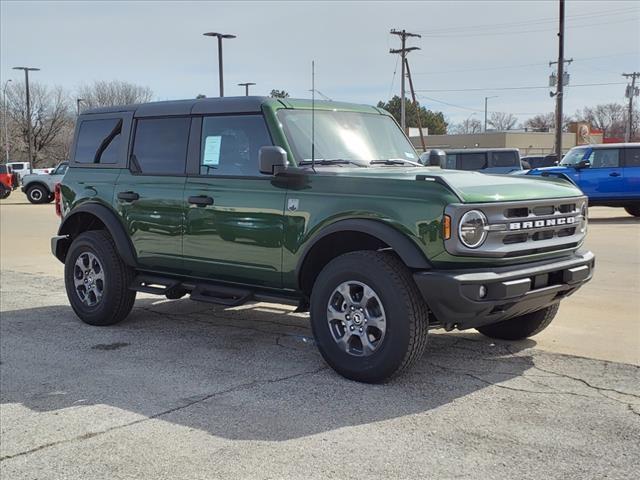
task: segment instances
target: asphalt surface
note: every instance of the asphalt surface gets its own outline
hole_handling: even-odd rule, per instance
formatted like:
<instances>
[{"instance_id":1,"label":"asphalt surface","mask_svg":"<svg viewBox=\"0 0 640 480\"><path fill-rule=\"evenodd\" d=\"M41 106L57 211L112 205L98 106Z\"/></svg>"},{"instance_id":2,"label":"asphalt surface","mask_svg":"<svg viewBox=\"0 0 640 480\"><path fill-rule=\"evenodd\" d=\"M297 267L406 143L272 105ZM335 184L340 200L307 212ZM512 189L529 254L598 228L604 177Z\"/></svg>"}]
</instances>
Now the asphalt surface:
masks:
<instances>
[{"instance_id":1,"label":"asphalt surface","mask_svg":"<svg viewBox=\"0 0 640 480\"><path fill-rule=\"evenodd\" d=\"M141 294L129 319L106 329L82 324L69 308L61 278L62 268L48 254L48 238L56 224L52 206L22 205L18 195L0 204L0 436L0 478L31 479L400 478L532 478L636 478L640 467L640 322L638 306L640 287L640 222L615 209L593 209L589 244L599 258L595 281L565 301L554 324L540 336L521 342L495 342L475 333L431 334L428 352L409 373L388 384L373 386L347 381L326 367L313 344L307 317L281 305L254 304L228 309L185 299L173 301ZM601 344L593 354L584 344Z\"/></svg>"}]
</instances>

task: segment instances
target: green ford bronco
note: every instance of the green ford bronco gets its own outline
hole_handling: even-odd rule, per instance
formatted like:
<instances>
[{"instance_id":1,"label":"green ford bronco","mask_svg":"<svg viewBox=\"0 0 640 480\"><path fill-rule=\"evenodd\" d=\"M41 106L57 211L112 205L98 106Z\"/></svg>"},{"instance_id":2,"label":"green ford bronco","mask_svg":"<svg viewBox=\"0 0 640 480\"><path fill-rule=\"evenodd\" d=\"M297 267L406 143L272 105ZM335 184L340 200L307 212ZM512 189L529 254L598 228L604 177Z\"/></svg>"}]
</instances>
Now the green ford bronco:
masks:
<instances>
[{"instance_id":1,"label":"green ford bronco","mask_svg":"<svg viewBox=\"0 0 640 480\"><path fill-rule=\"evenodd\" d=\"M592 278L594 254L580 249L587 230L587 199L573 184L558 178L496 176L422 166L411 143L388 113L375 107L333 102L317 102L256 97L227 98L152 103L92 110L79 116L68 171L56 190L56 208L62 219L58 235L52 239L52 252L65 266L65 285L72 308L83 321L92 325L113 325L128 316L138 291L176 299L189 294L190 299L232 306L252 300L298 304L299 311L309 310L315 342L327 363L345 377L366 382L381 382L411 365L424 353L429 329L475 329L492 338L515 340L535 335L549 325L558 310L558 302Z\"/></svg>"}]
</instances>

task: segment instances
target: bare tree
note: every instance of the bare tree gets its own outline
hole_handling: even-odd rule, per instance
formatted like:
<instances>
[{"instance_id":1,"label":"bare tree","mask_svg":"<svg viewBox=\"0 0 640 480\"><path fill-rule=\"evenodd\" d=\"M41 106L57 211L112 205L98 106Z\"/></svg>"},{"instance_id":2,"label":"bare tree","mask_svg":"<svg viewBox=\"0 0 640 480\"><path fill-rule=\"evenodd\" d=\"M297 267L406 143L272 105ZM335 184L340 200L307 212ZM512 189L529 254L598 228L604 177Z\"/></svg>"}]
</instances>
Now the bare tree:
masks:
<instances>
[{"instance_id":1,"label":"bare tree","mask_svg":"<svg viewBox=\"0 0 640 480\"><path fill-rule=\"evenodd\" d=\"M472 134L481 133L482 129L482 124L478 119L468 118L462 122L457 124L453 127L453 133L460 134Z\"/></svg>"},{"instance_id":2,"label":"bare tree","mask_svg":"<svg viewBox=\"0 0 640 480\"><path fill-rule=\"evenodd\" d=\"M28 158L28 127L31 122L32 138L32 158L28 159L35 166L42 163L49 165L65 159L67 156L73 128L73 120L67 95L61 87L50 89L36 82L30 82L31 116L27 119L26 108L26 94L24 84L19 82L7 88L7 104L8 126L10 134L10 149L12 157Z\"/></svg>"},{"instance_id":3,"label":"bare tree","mask_svg":"<svg viewBox=\"0 0 640 480\"><path fill-rule=\"evenodd\" d=\"M153 97L153 93L150 88L123 81L114 80L112 81L97 81L90 85L84 85L79 88L78 93L78 98L81 98L84 106L88 108L123 105L149 102Z\"/></svg>"},{"instance_id":4,"label":"bare tree","mask_svg":"<svg viewBox=\"0 0 640 480\"><path fill-rule=\"evenodd\" d=\"M510 130L514 128L517 122L517 118L513 114L501 112L492 112L488 124L492 126L495 130L499 131L503 131Z\"/></svg>"},{"instance_id":5,"label":"bare tree","mask_svg":"<svg viewBox=\"0 0 640 480\"><path fill-rule=\"evenodd\" d=\"M534 131L543 132L547 132L555 128L555 113L551 112L546 114L540 114L530 118L524 122L524 126L528 129ZM563 131L566 131L569 123L573 121L573 118L569 116L563 115L563 123L562 127Z\"/></svg>"},{"instance_id":6,"label":"bare tree","mask_svg":"<svg viewBox=\"0 0 640 480\"><path fill-rule=\"evenodd\" d=\"M621 104L613 103L601 104L594 107L585 107L583 110L576 113L576 117L581 121L588 123L593 127L602 131L604 137L611 136L623 136L625 129L624 118L625 120L625 107Z\"/></svg>"},{"instance_id":7,"label":"bare tree","mask_svg":"<svg viewBox=\"0 0 640 480\"><path fill-rule=\"evenodd\" d=\"M270 96L274 98L287 98L289 97L289 93L284 90L271 89Z\"/></svg>"}]
</instances>

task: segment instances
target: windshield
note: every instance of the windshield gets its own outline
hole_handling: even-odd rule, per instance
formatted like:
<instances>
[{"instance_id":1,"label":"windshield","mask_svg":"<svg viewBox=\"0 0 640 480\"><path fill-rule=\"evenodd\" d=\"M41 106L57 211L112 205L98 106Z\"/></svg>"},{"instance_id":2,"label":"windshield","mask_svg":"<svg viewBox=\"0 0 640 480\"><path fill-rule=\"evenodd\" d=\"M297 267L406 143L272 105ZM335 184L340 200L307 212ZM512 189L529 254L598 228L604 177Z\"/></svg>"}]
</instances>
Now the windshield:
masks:
<instances>
[{"instance_id":1,"label":"windshield","mask_svg":"<svg viewBox=\"0 0 640 480\"><path fill-rule=\"evenodd\" d=\"M418 161L418 157L413 147L393 120L386 115L339 111L315 110L315 160L341 160L368 165L371 161L396 159L412 162ZM278 116L283 126L285 134L298 163L311 160L312 123L310 110L279 110Z\"/></svg>"},{"instance_id":2,"label":"windshield","mask_svg":"<svg viewBox=\"0 0 640 480\"><path fill-rule=\"evenodd\" d=\"M589 150L588 148L574 148L569 151L561 160L560 165L571 166L577 164L584 159L585 155Z\"/></svg>"}]
</instances>

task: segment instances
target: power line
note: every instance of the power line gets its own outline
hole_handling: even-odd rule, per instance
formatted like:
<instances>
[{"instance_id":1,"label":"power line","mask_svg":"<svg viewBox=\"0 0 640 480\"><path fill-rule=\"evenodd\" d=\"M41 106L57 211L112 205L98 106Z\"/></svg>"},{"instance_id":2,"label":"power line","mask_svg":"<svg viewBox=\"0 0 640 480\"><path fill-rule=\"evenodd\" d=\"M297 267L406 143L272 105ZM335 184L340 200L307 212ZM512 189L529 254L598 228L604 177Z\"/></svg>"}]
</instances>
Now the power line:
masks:
<instances>
[{"instance_id":1,"label":"power line","mask_svg":"<svg viewBox=\"0 0 640 480\"><path fill-rule=\"evenodd\" d=\"M544 17L537 19L532 19L519 22L505 22L489 24L460 26L426 30L419 32L426 35L431 34L465 32L484 30L494 30L497 28L517 28L521 26L529 26L548 23L556 23L557 17ZM622 8L618 9L608 10L571 15L567 20L583 20L593 18L599 18L611 16L617 16L636 12L640 13L640 10L633 8Z\"/></svg>"},{"instance_id":2,"label":"power line","mask_svg":"<svg viewBox=\"0 0 640 480\"><path fill-rule=\"evenodd\" d=\"M426 34L423 36L430 38L449 38L472 37L497 36L508 35L515 35L529 33L542 33L556 31L552 28L544 28L546 29L522 30L501 32L497 31L493 32L467 33L437 34ZM567 26L564 28L580 28L594 26L599 26L632 22L638 22L638 19L634 18L621 19L621 20L608 22L601 22Z\"/></svg>"},{"instance_id":3,"label":"power line","mask_svg":"<svg viewBox=\"0 0 640 480\"><path fill-rule=\"evenodd\" d=\"M418 95L419 98L423 98L434 102L461 109L469 111L478 112L483 114L484 110L455 104L434 98L424 95ZM539 115L549 113L547 112L509 112L515 115ZM495 110L494 111L490 111L487 113L504 113L500 111Z\"/></svg>"},{"instance_id":4,"label":"power line","mask_svg":"<svg viewBox=\"0 0 640 480\"><path fill-rule=\"evenodd\" d=\"M462 73L499 70L530 67L537 66L548 66L548 62L538 62L536 63L498 66L494 67L487 67L468 69L469 68L444 71L430 72L421 72L415 73L412 75L438 75L456 73ZM604 55L588 57L585 57L574 59L574 62L587 62L593 60L605 58L612 58L633 55L640 55L640 51L632 52L610 55ZM612 73L608 71L600 70L607 73ZM581 66L584 68L593 68L591 67Z\"/></svg>"},{"instance_id":5,"label":"power line","mask_svg":"<svg viewBox=\"0 0 640 480\"><path fill-rule=\"evenodd\" d=\"M548 86L518 86L516 87L500 87L478 88L449 89L425 89L415 90L418 92L460 92L483 91L494 91L517 90L547 89L548 89ZM608 85L620 85L625 83L623 82L608 82L606 83L600 83L578 84L570 85L571 88L578 87L605 86Z\"/></svg>"}]
</instances>

